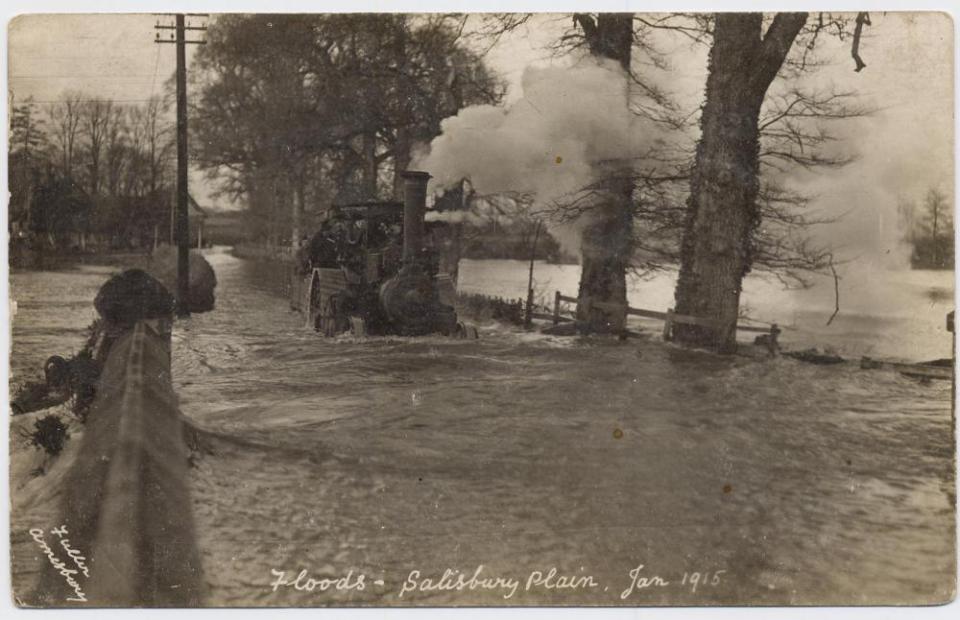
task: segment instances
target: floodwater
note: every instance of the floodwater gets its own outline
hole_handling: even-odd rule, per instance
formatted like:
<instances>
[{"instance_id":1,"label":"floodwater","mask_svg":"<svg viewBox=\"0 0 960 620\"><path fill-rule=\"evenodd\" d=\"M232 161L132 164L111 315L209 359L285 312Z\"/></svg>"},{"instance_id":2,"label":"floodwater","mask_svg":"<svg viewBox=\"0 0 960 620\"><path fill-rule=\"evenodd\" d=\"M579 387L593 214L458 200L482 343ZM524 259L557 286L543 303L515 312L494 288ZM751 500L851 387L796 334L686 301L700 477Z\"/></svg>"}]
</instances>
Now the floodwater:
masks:
<instances>
[{"instance_id":1,"label":"floodwater","mask_svg":"<svg viewBox=\"0 0 960 620\"><path fill-rule=\"evenodd\" d=\"M862 371L857 364L819 367L784 358L720 357L661 344L655 336L627 341L542 336L492 324L480 326L481 339L319 338L278 293L281 279L275 269L218 252L209 256L219 278L217 309L178 323L174 335L174 377L184 416L217 437L191 470L193 504L210 605L689 604L861 604L942 602L953 596L955 546L950 384L942 380L926 384L890 371ZM109 271L87 268L75 272L12 274L12 293L19 305L13 328L13 382L38 368L47 355L77 349L93 312L89 302ZM897 305L915 304L916 342L900 331L906 322L898 309L876 316L856 333L827 338L846 353L869 351L906 359L928 359L950 355L940 321L952 304L926 290L953 287L951 274L923 274L931 283L904 287ZM55 479L13 480L13 547L52 514ZM462 267L462 288L514 296L525 288L525 265L468 260ZM825 310L750 296L758 318L795 326L796 338L815 331L811 317ZM290 582L302 571L315 580L364 576L365 589L273 587L281 571ZM541 290L577 285L567 267L537 266ZM464 589L421 588L427 578L436 586L446 570L464 572ZM632 304L662 310L670 299L636 292ZM14 567L14 584L26 583L29 566ZM631 592L631 571L642 580ZM28 448L16 444L14 460Z\"/></svg>"},{"instance_id":2,"label":"floodwater","mask_svg":"<svg viewBox=\"0 0 960 620\"><path fill-rule=\"evenodd\" d=\"M845 357L856 358L863 356L916 362L952 357L952 336L946 329L946 314L954 308L954 271L894 270L850 264L840 268L842 273L837 292L832 278L812 277L810 289L786 289L776 278L766 275L752 275L745 280L740 313L747 316L740 324L759 326L776 322L783 330L779 340L789 349L829 348ZM461 287L465 292L492 294L513 299L527 297L529 263L520 261L463 260L460 267ZM673 306L676 273L667 271L628 281L628 297L630 306L662 312ZM547 264L537 261L534 272L534 289L537 302L552 309L554 292L559 290L564 296L577 297L579 266ZM652 330L662 329L662 323L630 317L634 324ZM745 332L740 339L747 341L754 335ZM830 320L839 305L839 312Z\"/></svg>"}]
</instances>

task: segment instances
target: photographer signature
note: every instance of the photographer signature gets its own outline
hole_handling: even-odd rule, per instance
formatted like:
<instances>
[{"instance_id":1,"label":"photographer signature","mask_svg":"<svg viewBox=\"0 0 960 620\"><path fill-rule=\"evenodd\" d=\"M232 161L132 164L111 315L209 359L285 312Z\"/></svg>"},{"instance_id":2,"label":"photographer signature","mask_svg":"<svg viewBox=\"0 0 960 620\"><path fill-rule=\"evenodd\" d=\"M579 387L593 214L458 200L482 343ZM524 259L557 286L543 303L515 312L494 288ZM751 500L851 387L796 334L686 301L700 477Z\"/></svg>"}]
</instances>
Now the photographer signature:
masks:
<instances>
[{"instance_id":1,"label":"photographer signature","mask_svg":"<svg viewBox=\"0 0 960 620\"><path fill-rule=\"evenodd\" d=\"M30 529L29 534L47 557L51 565L65 580L69 588L73 591L72 595L67 597L66 601L89 602L78 580L79 575L89 579L89 568L86 563L87 559L81 552L70 544L70 540L66 537L69 533L65 525L59 527L53 529L49 532L58 538L60 547L67 556L67 560L72 563L73 568L65 561L58 557L56 550L47 543L44 530L37 528Z\"/></svg>"}]
</instances>

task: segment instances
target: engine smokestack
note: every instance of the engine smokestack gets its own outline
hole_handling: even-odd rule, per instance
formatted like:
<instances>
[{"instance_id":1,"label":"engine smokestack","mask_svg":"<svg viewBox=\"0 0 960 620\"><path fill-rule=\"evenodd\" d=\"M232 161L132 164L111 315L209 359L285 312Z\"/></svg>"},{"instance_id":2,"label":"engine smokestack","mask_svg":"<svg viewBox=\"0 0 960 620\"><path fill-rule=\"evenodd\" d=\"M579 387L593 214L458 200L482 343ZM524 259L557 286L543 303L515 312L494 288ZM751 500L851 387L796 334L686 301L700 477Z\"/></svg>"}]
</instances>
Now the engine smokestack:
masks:
<instances>
[{"instance_id":1,"label":"engine smokestack","mask_svg":"<svg viewBox=\"0 0 960 620\"><path fill-rule=\"evenodd\" d=\"M407 170L401 174L404 181L404 218L403 223L404 227L403 250L402 258L405 265L414 263L423 251L425 230L424 226L427 185L431 176L428 172Z\"/></svg>"}]
</instances>

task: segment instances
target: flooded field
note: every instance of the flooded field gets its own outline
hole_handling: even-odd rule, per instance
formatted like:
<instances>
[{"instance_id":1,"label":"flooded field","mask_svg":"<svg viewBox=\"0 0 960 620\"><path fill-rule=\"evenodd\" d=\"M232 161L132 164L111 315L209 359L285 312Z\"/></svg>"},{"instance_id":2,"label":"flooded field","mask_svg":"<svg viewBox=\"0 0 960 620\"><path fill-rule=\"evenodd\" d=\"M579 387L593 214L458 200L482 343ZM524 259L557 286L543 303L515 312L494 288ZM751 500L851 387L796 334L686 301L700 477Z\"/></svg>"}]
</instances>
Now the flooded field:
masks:
<instances>
[{"instance_id":1,"label":"flooded field","mask_svg":"<svg viewBox=\"0 0 960 620\"><path fill-rule=\"evenodd\" d=\"M844 357L857 358L864 355L878 358L917 361L951 357L952 339L946 328L945 316L954 306L954 271L898 270L860 267L853 265L844 266L839 286L839 313L827 324L838 304L832 279L813 275L810 288L789 290L772 275L752 275L745 280L740 312L747 317L742 323L752 325L776 323L784 330L780 338L786 348L797 349L813 347L833 349ZM521 261L465 260L461 262L461 291L492 294L510 298L526 298L529 264ZM635 278L628 282L628 297L630 306L663 312L674 305L675 272L662 272L643 279ZM554 291L573 297L577 296L580 266L547 264L538 261L535 265L534 290L539 302L552 308ZM662 323L630 317L633 325L655 331L661 329ZM743 333L740 340L747 341L755 334Z\"/></svg>"},{"instance_id":2,"label":"flooded field","mask_svg":"<svg viewBox=\"0 0 960 620\"><path fill-rule=\"evenodd\" d=\"M949 382L922 383L893 372L807 365L790 359L723 358L664 345L652 337L623 343L604 338L564 339L483 324L480 340L318 338L278 293L280 278L268 267L215 252L210 257L219 278L217 310L178 323L174 335L174 376L184 416L218 437L192 470L193 503L211 605L448 604L782 604L933 603L952 597L955 548ZM952 307L952 273L912 273L891 308L869 315L867 293L854 294L830 331L816 326L832 312L832 295L812 303L790 293L771 298L758 283L745 294L753 317L797 328L784 334L806 347L828 343L847 354L922 360L950 355L942 316ZM13 381L35 372L49 354L75 351L93 314L91 299L110 270L87 268L73 272L13 273L11 294L19 303L13 327ZM14 552L28 544L27 528L47 525L56 499L56 478L12 479ZM526 287L524 265L470 260L461 267L463 289L518 297ZM575 293L576 267L542 267L537 274L540 289ZM630 295L634 306L662 310L670 304L667 285L645 283ZM303 570L312 579L365 578L365 587L340 590L286 586ZM28 587L31 567L14 569L14 585ZM461 572L472 588L429 587L454 583ZM14 461L29 450L14 439ZM945 288L951 293L945 300L927 291Z\"/></svg>"}]
</instances>

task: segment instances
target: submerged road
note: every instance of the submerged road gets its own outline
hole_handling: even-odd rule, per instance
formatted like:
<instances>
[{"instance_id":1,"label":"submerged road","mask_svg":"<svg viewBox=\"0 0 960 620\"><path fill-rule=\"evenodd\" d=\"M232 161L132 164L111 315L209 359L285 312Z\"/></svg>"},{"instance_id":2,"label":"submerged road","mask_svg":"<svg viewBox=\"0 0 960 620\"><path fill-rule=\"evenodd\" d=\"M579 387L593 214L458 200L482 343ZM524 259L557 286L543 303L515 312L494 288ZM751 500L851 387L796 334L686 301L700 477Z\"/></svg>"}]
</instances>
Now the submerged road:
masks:
<instances>
[{"instance_id":1,"label":"submerged road","mask_svg":"<svg viewBox=\"0 0 960 620\"><path fill-rule=\"evenodd\" d=\"M949 383L923 384L895 373L806 365L796 361L719 358L647 341L574 340L526 334L500 326L484 326L479 341L385 338L324 340L306 329L279 293L279 274L263 266L215 253L210 257L219 278L217 309L178 324L174 336L174 380L184 415L211 434L209 452L197 456L189 473L198 540L211 605L605 604L610 605L753 603L778 604L933 603L950 598L955 551ZM58 315L32 282L15 273L13 290L24 302L14 326L14 371L23 371L70 342L84 310ZM12 484L24 507L14 511L14 534L45 514L42 483ZM104 276L88 272L37 276L60 279L82 300L88 278L95 291Z\"/></svg>"}]
</instances>

